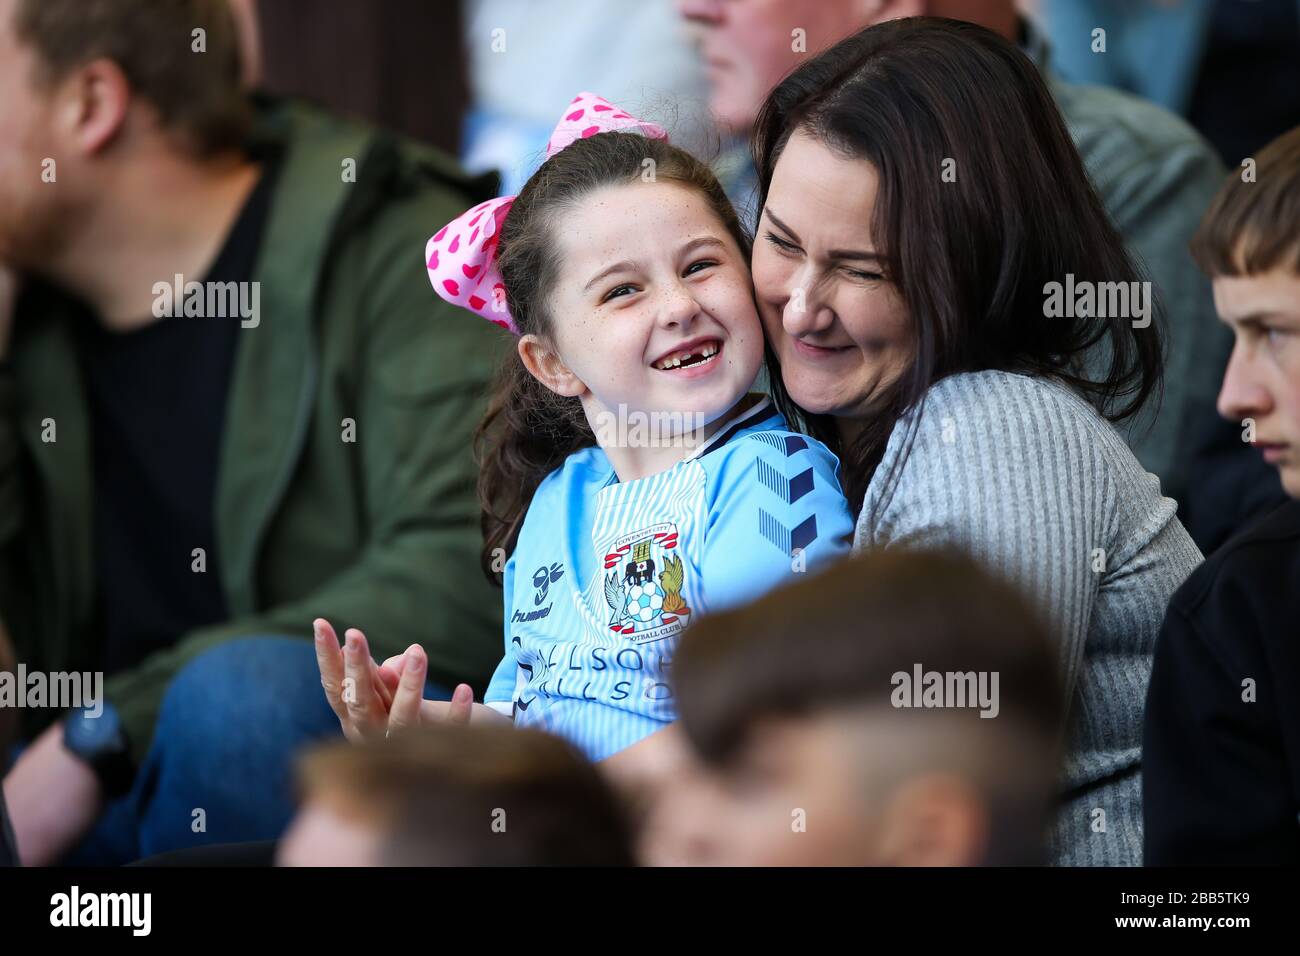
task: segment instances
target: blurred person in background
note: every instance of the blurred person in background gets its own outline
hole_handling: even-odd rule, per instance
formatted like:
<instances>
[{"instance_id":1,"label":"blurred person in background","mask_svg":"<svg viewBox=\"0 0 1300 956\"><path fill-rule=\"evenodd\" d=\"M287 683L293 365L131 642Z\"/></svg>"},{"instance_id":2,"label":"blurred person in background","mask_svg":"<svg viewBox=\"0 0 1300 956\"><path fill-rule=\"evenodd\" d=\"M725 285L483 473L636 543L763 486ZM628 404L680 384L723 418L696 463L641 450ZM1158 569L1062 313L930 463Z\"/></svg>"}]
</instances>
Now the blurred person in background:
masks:
<instances>
[{"instance_id":1,"label":"blurred person in background","mask_svg":"<svg viewBox=\"0 0 1300 956\"><path fill-rule=\"evenodd\" d=\"M702 620L684 636L673 668L683 730L696 759L652 811L638 843L644 862L671 865L902 865L925 866L1036 865L1046 861L1046 835L1056 777L1062 709L1054 652L1043 625L1016 591L956 553L892 549L854 557L740 608Z\"/></svg>"},{"instance_id":2,"label":"blurred person in background","mask_svg":"<svg viewBox=\"0 0 1300 956\"><path fill-rule=\"evenodd\" d=\"M431 298L420 254L429 226L494 193L495 178L467 179L444 155L300 105L246 97L229 0L0 0L0 616L27 671L105 673L103 711L22 710L24 747L2 782L20 851L26 863L112 863L195 843L274 837L291 816L290 757L303 742L340 732L320 686L309 633L317 615L366 624L389 655L421 641L433 682L486 681L499 655L500 605L476 565L480 536L470 445L497 352L492 336Z\"/></svg>"},{"instance_id":3,"label":"blurred person in background","mask_svg":"<svg viewBox=\"0 0 1300 956\"><path fill-rule=\"evenodd\" d=\"M656 120L668 128L676 144L707 158L716 148L706 103L707 87L670 0L466 0L464 46L468 56L471 104L466 120L462 160L470 171L498 170L503 178L503 193L514 194L541 163L554 122L555 104L568 102L576 90L595 90L631 113Z\"/></svg>"},{"instance_id":4,"label":"blurred person in background","mask_svg":"<svg viewBox=\"0 0 1300 956\"><path fill-rule=\"evenodd\" d=\"M468 95L465 56L459 41L463 20L461 3L409 0L230 0L239 22L246 86L276 95L306 98L337 114L360 119L438 147L453 155L459 150L462 120Z\"/></svg>"},{"instance_id":5,"label":"blurred person in background","mask_svg":"<svg viewBox=\"0 0 1300 956\"><path fill-rule=\"evenodd\" d=\"M1043 73L1102 201L1132 252L1143 262L1169 317L1163 402L1125 425L1124 436L1145 468L1160 478L1163 492L1180 503L1180 516L1201 549L1207 552L1254 516L1276 505L1283 497L1276 479L1215 415L1214 399L1232 342L1215 317L1208 283L1192 261L1186 245L1220 181L1223 169L1210 148L1183 120L1151 104L1116 91L1072 86L1053 74L1048 43L1032 23L1019 15L1013 0L677 0L678 8L691 25L710 86L709 108L718 124L739 138L748 136L765 96L785 75L841 39L873 23L926 14L976 22L1017 43ZM747 145L740 145L720 161L729 195L753 220L756 183ZM1096 371L1103 371L1110 358L1102 346L1089 356Z\"/></svg>"},{"instance_id":6,"label":"blurred person in background","mask_svg":"<svg viewBox=\"0 0 1300 956\"><path fill-rule=\"evenodd\" d=\"M1053 44L1056 67L1069 82L1116 87L1148 99L1184 117L1208 139L1231 169L1285 131L1300 123L1300 0L1039 0L1041 25Z\"/></svg>"}]
</instances>

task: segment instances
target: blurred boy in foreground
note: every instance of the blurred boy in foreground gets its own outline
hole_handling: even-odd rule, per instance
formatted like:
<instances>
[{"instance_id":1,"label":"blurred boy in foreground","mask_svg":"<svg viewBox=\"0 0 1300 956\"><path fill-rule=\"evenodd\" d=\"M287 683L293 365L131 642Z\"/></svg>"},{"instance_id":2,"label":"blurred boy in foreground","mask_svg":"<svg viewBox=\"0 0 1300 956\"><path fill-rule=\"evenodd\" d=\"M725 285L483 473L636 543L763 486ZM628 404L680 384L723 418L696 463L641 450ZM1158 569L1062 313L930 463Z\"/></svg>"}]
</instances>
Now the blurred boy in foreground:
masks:
<instances>
[{"instance_id":1,"label":"blurred boy in foreground","mask_svg":"<svg viewBox=\"0 0 1300 956\"><path fill-rule=\"evenodd\" d=\"M739 610L706 618L685 635L673 665L683 727L701 763L657 804L641 841L643 859L656 864L774 865L1027 865L1045 862L1045 827L1056 776L1061 704L1053 653L1043 628L1018 594L962 556L889 551L854 558Z\"/></svg>"},{"instance_id":2,"label":"blurred boy in foreground","mask_svg":"<svg viewBox=\"0 0 1300 956\"><path fill-rule=\"evenodd\" d=\"M331 745L307 755L299 768L304 797L301 810L279 847L278 864L294 866L383 865L387 866L538 865L627 865L631 863L630 840L622 812L597 770L562 740L539 732L488 725L448 724L422 728L377 743Z\"/></svg>"}]
</instances>

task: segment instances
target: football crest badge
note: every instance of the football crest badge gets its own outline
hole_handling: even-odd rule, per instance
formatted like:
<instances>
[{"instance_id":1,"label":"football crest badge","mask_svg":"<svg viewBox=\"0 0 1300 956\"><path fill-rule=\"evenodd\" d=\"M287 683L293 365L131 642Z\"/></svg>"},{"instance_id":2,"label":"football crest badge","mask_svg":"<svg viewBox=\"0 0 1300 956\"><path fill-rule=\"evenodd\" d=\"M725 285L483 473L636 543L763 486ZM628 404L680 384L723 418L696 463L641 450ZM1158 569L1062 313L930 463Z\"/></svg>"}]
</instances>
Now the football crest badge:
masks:
<instances>
[{"instance_id":1,"label":"football crest badge","mask_svg":"<svg viewBox=\"0 0 1300 956\"><path fill-rule=\"evenodd\" d=\"M685 572L684 563L677 551L677 526L671 523L662 523L616 539L604 557L604 597L610 610L609 629L636 643L659 640L681 631L687 624L691 611L683 596Z\"/></svg>"}]
</instances>

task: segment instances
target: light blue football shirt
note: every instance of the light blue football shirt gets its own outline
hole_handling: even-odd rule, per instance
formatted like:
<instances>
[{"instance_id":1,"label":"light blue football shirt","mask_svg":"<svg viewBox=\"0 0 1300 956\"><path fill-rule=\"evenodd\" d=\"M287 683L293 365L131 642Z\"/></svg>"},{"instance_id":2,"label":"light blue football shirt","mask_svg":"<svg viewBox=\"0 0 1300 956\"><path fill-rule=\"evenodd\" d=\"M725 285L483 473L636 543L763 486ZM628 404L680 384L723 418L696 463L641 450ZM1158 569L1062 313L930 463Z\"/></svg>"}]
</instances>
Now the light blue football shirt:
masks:
<instances>
[{"instance_id":1,"label":"light blue football shirt","mask_svg":"<svg viewBox=\"0 0 1300 956\"><path fill-rule=\"evenodd\" d=\"M849 551L854 524L839 482L837 458L818 441L791 430L766 397L664 473L620 483L606 454L596 446L575 452L538 487L504 572L505 652L483 699L520 725L540 728L570 741L594 760L605 759L676 719L670 684L670 664L682 629L704 614L742 604Z\"/></svg>"}]
</instances>

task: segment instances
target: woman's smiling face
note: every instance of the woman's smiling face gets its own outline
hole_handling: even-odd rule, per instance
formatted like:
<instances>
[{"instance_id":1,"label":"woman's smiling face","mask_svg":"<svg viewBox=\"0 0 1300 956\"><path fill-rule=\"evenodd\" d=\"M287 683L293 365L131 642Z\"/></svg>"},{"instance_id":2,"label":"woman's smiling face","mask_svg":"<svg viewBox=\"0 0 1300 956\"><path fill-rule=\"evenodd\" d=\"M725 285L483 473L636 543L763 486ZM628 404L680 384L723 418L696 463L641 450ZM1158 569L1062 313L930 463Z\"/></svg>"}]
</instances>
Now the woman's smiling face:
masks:
<instances>
[{"instance_id":1,"label":"woman's smiling face","mask_svg":"<svg viewBox=\"0 0 1300 956\"><path fill-rule=\"evenodd\" d=\"M794 131L777 161L754 243L752 270L759 310L767 336L780 363L783 382L792 399L805 411L853 419L867 416L871 401L902 374L914 357L911 317L895 285L883 274L883 257L873 241L871 226L879 177L868 161L839 155L802 130Z\"/></svg>"}]
</instances>

